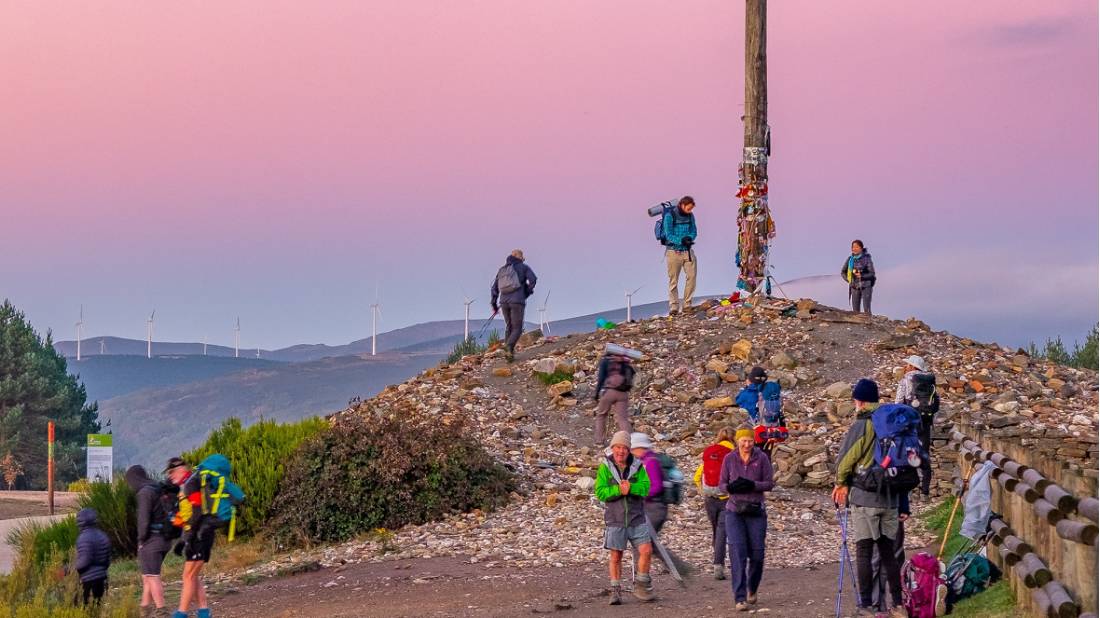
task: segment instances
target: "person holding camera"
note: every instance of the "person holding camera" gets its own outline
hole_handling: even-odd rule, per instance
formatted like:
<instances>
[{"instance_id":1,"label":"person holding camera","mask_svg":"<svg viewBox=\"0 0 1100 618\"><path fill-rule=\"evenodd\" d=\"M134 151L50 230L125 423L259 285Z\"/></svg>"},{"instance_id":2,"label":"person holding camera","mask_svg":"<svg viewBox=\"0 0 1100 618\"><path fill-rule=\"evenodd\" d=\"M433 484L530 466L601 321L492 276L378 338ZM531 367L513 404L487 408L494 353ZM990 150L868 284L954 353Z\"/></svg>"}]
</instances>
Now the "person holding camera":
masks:
<instances>
[{"instance_id":1,"label":"person holding camera","mask_svg":"<svg viewBox=\"0 0 1100 618\"><path fill-rule=\"evenodd\" d=\"M863 241L857 239L852 242L850 255L844 263L841 273L849 285L849 296L852 304L853 312L858 313L862 304L864 314L871 315L871 304L872 292L876 279L874 266L870 254L865 247Z\"/></svg>"},{"instance_id":2,"label":"person holding camera","mask_svg":"<svg viewBox=\"0 0 1100 618\"><path fill-rule=\"evenodd\" d=\"M675 207L665 208L662 217L660 237L665 248L666 263L669 283L669 314L673 315L690 308L696 285L697 268L693 246L697 237L697 229L693 211L695 203L691 196L683 196ZM685 274L684 294L682 305L679 295L678 285L681 271Z\"/></svg>"}]
</instances>

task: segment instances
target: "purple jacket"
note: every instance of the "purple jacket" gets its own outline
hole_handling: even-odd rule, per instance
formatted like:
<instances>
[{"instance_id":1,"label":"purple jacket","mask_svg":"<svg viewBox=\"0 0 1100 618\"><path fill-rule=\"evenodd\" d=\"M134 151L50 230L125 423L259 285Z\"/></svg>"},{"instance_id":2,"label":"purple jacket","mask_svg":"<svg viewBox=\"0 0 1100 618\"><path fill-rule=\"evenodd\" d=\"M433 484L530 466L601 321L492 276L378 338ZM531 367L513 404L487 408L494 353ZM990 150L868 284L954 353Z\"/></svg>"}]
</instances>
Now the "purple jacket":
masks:
<instances>
[{"instance_id":1,"label":"purple jacket","mask_svg":"<svg viewBox=\"0 0 1100 618\"><path fill-rule=\"evenodd\" d=\"M771 463L766 455L760 448L754 447L747 464L742 459L738 449L732 450L725 458L723 462L720 477L720 487L724 488L733 480L740 477L755 481L756 491L738 494L730 494L726 507L730 512L735 510L735 502L764 502L764 492L774 489L773 469Z\"/></svg>"},{"instance_id":2,"label":"purple jacket","mask_svg":"<svg viewBox=\"0 0 1100 618\"><path fill-rule=\"evenodd\" d=\"M660 461L656 454L652 451L647 450L642 458L643 464L650 481L650 489L646 499L647 502L655 499L655 497L663 493L663 476Z\"/></svg>"}]
</instances>

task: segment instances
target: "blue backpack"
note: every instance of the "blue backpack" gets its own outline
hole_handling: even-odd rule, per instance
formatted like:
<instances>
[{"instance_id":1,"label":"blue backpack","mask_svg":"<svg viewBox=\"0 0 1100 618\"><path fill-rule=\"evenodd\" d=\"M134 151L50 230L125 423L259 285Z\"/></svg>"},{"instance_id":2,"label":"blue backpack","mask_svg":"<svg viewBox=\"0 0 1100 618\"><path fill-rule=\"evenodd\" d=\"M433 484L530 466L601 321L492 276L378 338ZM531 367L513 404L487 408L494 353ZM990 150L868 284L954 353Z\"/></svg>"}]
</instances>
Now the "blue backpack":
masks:
<instances>
[{"instance_id":1,"label":"blue backpack","mask_svg":"<svg viewBox=\"0 0 1100 618\"><path fill-rule=\"evenodd\" d=\"M891 494L907 493L919 485L919 475L917 470L923 460L927 455L921 445L918 432L921 426L920 414L908 405L892 403L879 406L872 414L870 418L875 435L874 462L873 468L877 491L888 490Z\"/></svg>"},{"instance_id":2,"label":"blue backpack","mask_svg":"<svg viewBox=\"0 0 1100 618\"><path fill-rule=\"evenodd\" d=\"M761 393L762 405L760 409L760 423L766 426L777 426L782 425L782 413L781 392L780 385L775 381L769 381L764 384Z\"/></svg>"},{"instance_id":3,"label":"blue backpack","mask_svg":"<svg viewBox=\"0 0 1100 618\"><path fill-rule=\"evenodd\" d=\"M656 239L661 245L665 245L667 242L667 238L664 231L664 222L673 206L673 202L664 202L659 205L662 207L661 215L657 220L655 224L655 235Z\"/></svg>"}]
</instances>

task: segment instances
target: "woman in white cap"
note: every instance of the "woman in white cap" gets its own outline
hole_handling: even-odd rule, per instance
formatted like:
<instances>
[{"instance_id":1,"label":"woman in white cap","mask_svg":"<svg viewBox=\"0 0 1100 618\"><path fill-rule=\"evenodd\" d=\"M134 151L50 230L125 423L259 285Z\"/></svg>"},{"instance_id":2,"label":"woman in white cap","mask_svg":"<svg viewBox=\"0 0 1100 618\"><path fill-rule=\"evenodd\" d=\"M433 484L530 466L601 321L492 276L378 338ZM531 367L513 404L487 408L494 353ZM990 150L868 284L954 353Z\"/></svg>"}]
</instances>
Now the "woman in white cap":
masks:
<instances>
[{"instance_id":1,"label":"woman in white cap","mask_svg":"<svg viewBox=\"0 0 1100 618\"><path fill-rule=\"evenodd\" d=\"M931 464L931 430L940 406L940 399L937 392L935 375L929 369L928 363L921 356L913 355L905 359L905 373L898 385L895 396L895 403L903 403L916 409L921 418L921 427L919 437L921 444L928 456L923 458L920 469L921 475L920 491L923 496L929 496L932 473Z\"/></svg>"}]
</instances>

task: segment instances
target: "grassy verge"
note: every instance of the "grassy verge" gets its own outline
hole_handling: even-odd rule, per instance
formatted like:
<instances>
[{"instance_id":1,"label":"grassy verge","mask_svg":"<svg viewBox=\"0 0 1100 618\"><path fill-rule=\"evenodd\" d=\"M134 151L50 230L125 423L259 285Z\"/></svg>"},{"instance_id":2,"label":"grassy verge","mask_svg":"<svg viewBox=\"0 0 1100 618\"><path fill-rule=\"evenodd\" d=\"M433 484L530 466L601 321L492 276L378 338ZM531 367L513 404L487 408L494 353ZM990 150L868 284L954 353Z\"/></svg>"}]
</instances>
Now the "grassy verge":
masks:
<instances>
[{"instance_id":1,"label":"grassy verge","mask_svg":"<svg viewBox=\"0 0 1100 618\"><path fill-rule=\"evenodd\" d=\"M1013 593L1007 582L1003 579L982 592L961 601L955 605L950 615L954 617L969 618L1014 618L1026 616L1026 613L1017 607ZM937 550L943 539L956 500L952 496L922 516L923 522L927 529L936 534L936 540L933 550ZM959 534L963 516L961 503L951 524L944 555L945 560L956 554L969 540Z\"/></svg>"}]
</instances>

